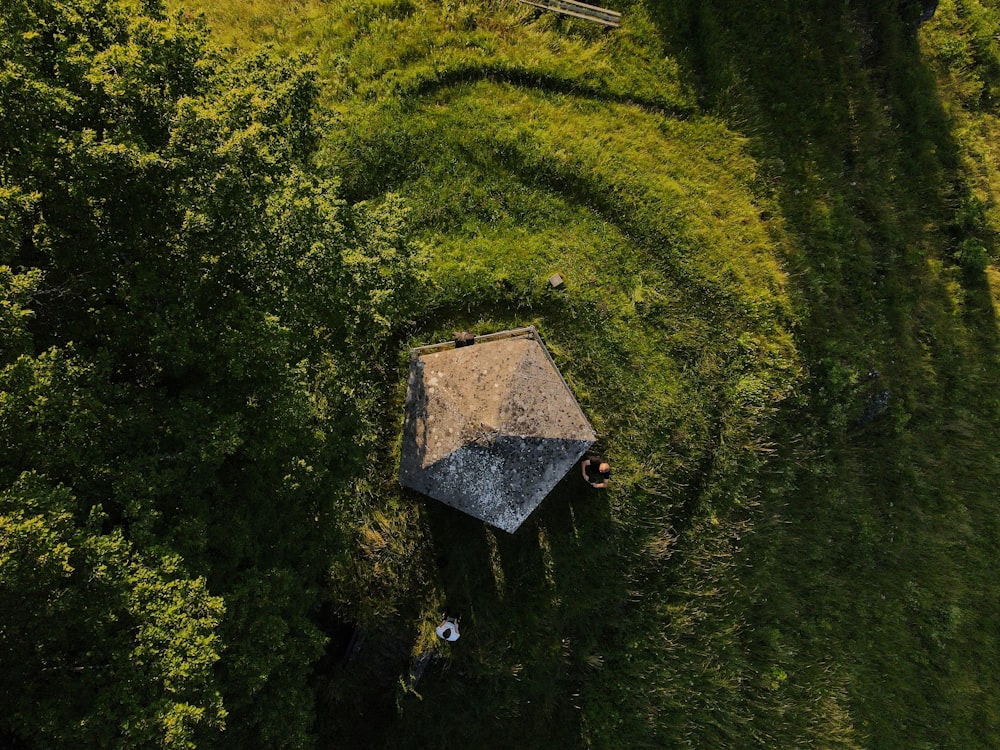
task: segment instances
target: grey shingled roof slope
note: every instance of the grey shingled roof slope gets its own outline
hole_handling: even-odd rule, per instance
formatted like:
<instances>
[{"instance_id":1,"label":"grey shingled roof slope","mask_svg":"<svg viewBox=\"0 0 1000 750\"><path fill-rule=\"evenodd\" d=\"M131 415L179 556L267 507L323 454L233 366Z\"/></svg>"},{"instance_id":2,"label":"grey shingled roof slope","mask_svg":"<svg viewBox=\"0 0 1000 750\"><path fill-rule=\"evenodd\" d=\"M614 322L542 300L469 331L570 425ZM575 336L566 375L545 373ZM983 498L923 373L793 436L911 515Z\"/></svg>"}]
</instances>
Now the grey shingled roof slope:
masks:
<instances>
[{"instance_id":1,"label":"grey shingled roof slope","mask_svg":"<svg viewBox=\"0 0 1000 750\"><path fill-rule=\"evenodd\" d=\"M402 484L512 533L576 463L596 439L591 426L532 328L523 333L500 339L479 341L474 346L419 353L412 358L409 378L399 479Z\"/></svg>"}]
</instances>

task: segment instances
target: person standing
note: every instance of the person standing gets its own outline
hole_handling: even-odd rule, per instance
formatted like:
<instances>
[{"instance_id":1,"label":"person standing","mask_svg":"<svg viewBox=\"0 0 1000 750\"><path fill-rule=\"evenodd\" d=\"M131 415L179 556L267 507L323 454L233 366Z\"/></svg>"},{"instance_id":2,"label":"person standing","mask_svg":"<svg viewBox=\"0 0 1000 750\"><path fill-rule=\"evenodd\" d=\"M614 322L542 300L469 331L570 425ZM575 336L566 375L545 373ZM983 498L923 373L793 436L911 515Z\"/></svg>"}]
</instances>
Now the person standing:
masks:
<instances>
[{"instance_id":1,"label":"person standing","mask_svg":"<svg viewBox=\"0 0 1000 750\"><path fill-rule=\"evenodd\" d=\"M452 618L446 617L436 629L436 634L442 639L451 642L457 641L460 637L458 620Z\"/></svg>"},{"instance_id":2,"label":"person standing","mask_svg":"<svg viewBox=\"0 0 1000 750\"><path fill-rule=\"evenodd\" d=\"M582 474L586 481L594 488L606 488L611 474L611 467L603 458L591 455L585 458L581 463L581 468Z\"/></svg>"}]
</instances>

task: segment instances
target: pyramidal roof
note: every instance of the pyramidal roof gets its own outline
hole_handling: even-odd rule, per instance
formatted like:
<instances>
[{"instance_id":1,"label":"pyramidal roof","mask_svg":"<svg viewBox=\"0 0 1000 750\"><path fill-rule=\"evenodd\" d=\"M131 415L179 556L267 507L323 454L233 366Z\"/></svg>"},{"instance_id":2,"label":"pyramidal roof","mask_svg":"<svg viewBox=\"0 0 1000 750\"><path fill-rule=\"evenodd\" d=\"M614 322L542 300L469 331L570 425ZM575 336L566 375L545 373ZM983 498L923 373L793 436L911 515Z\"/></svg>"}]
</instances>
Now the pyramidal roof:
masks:
<instances>
[{"instance_id":1,"label":"pyramidal roof","mask_svg":"<svg viewBox=\"0 0 1000 750\"><path fill-rule=\"evenodd\" d=\"M447 344L413 350L409 375L399 479L402 484L509 532L513 533L594 442L596 435L533 327L476 338L475 345L459 348Z\"/></svg>"}]
</instances>

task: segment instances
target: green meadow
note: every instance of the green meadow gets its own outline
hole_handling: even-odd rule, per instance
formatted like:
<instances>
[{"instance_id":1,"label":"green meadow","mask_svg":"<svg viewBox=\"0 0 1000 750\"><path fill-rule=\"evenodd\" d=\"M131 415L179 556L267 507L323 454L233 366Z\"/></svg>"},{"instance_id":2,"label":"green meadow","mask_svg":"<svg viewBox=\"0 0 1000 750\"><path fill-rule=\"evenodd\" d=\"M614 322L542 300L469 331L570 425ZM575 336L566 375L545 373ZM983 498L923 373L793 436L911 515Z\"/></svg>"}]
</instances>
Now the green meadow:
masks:
<instances>
[{"instance_id":1,"label":"green meadow","mask_svg":"<svg viewBox=\"0 0 1000 750\"><path fill-rule=\"evenodd\" d=\"M290 578L243 586L242 567L221 565L213 535L178 511L172 547L224 602L216 666L224 714L196 746L431 748L769 748L957 750L1000 747L1000 8L994 0L942 0L933 19L920 25L920 4L885 0L620 0L622 27L610 30L505 0L169 0L168 16L207 28L213 56L228 61L263 52L315 75L313 167L335 177L324 188L408 243L413 275L405 306L386 306L377 343L354 340L339 366L352 427L320 439L337 476L308 535L273 527L310 551L296 584L294 562L279 562ZM571 473L517 532L509 535L400 487L397 476L409 349L468 329L478 334L535 325L595 428L614 473L607 491L587 491ZM443 612L461 615L461 640L439 643L433 631ZM248 639L284 644L258 662L246 655ZM319 358L332 337L304 346ZM545 283L556 272L566 280L561 290Z\"/></svg>"},{"instance_id":2,"label":"green meadow","mask_svg":"<svg viewBox=\"0 0 1000 750\"><path fill-rule=\"evenodd\" d=\"M418 747L457 742L490 747L991 747L998 741L998 460L997 193L998 10L988 2L943 2L934 20L917 30L917 10L890 3L625 3L622 28L610 31L508 2L267 3L179 2L185 13L203 12L216 40L239 53L265 45L308 54L320 73L325 131L320 155L341 175L343 196L352 202L402 198L425 264L422 308L400 328L397 360L385 363L384 422L347 517L356 534L351 573L335 572L329 593L342 617L366 629L373 653L317 676L319 742ZM504 535L402 491L395 485L406 349L466 328L481 333L527 324L538 325L615 464L615 482L604 495L584 495L569 481L514 536ZM436 615L445 609L463 614L463 638L409 688L406 655L431 646ZM565 291L547 290L544 280L557 271L567 279Z\"/></svg>"}]
</instances>

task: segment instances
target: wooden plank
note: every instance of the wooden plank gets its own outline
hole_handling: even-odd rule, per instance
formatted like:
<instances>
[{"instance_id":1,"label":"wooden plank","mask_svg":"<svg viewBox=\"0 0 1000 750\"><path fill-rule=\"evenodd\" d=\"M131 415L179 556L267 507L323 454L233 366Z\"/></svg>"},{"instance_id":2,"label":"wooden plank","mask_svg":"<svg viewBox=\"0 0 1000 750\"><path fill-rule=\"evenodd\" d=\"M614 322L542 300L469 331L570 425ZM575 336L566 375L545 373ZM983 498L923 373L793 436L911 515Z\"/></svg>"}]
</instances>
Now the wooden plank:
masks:
<instances>
[{"instance_id":1,"label":"wooden plank","mask_svg":"<svg viewBox=\"0 0 1000 750\"><path fill-rule=\"evenodd\" d=\"M569 0L520 0L525 4L562 14L596 22L612 27L618 27L620 23L620 14L616 12L594 6L588 6L582 3L569 2Z\"/></svg>"},{"instance_id":2,"label":"wooden plank","mask_svg":"<svg viewBox=\"0 0 1000 750\"><path fill-rule=\"evenodd\" d=\"M524 337L537 338L537 334L533 326L518 328L477 336L475 338L475 343L479 343L493 341L501 339L517 337ZM449 341L434 344L430 344L417 347L410 350L412 357L418 357L430 353L455 347L455 341Z\"/></svg>"},{"instance_id":3,"label":"wooden plank","mask_svg":"<svg viewBox=\"0 0 1000 750\"><path fill-rule=\"evenodd\" d=\"M603 24L612 27L619 27L621 13L611 10L573 0L520 0L522 3L543 9Z\"/></svg>"},{"instance_id":4,"label":"wooden plank","mask_svg":"<svg viewBox=\"0 0 1000 750\"><path fill-rule=\"evenodd\" d=\"M605 14L616 17L620 19L620 13L603 7L590 4L576 0L548 0L551 2L558 4L577 7L583 10L599 12Z\"/></svg>"}]
</instances>

